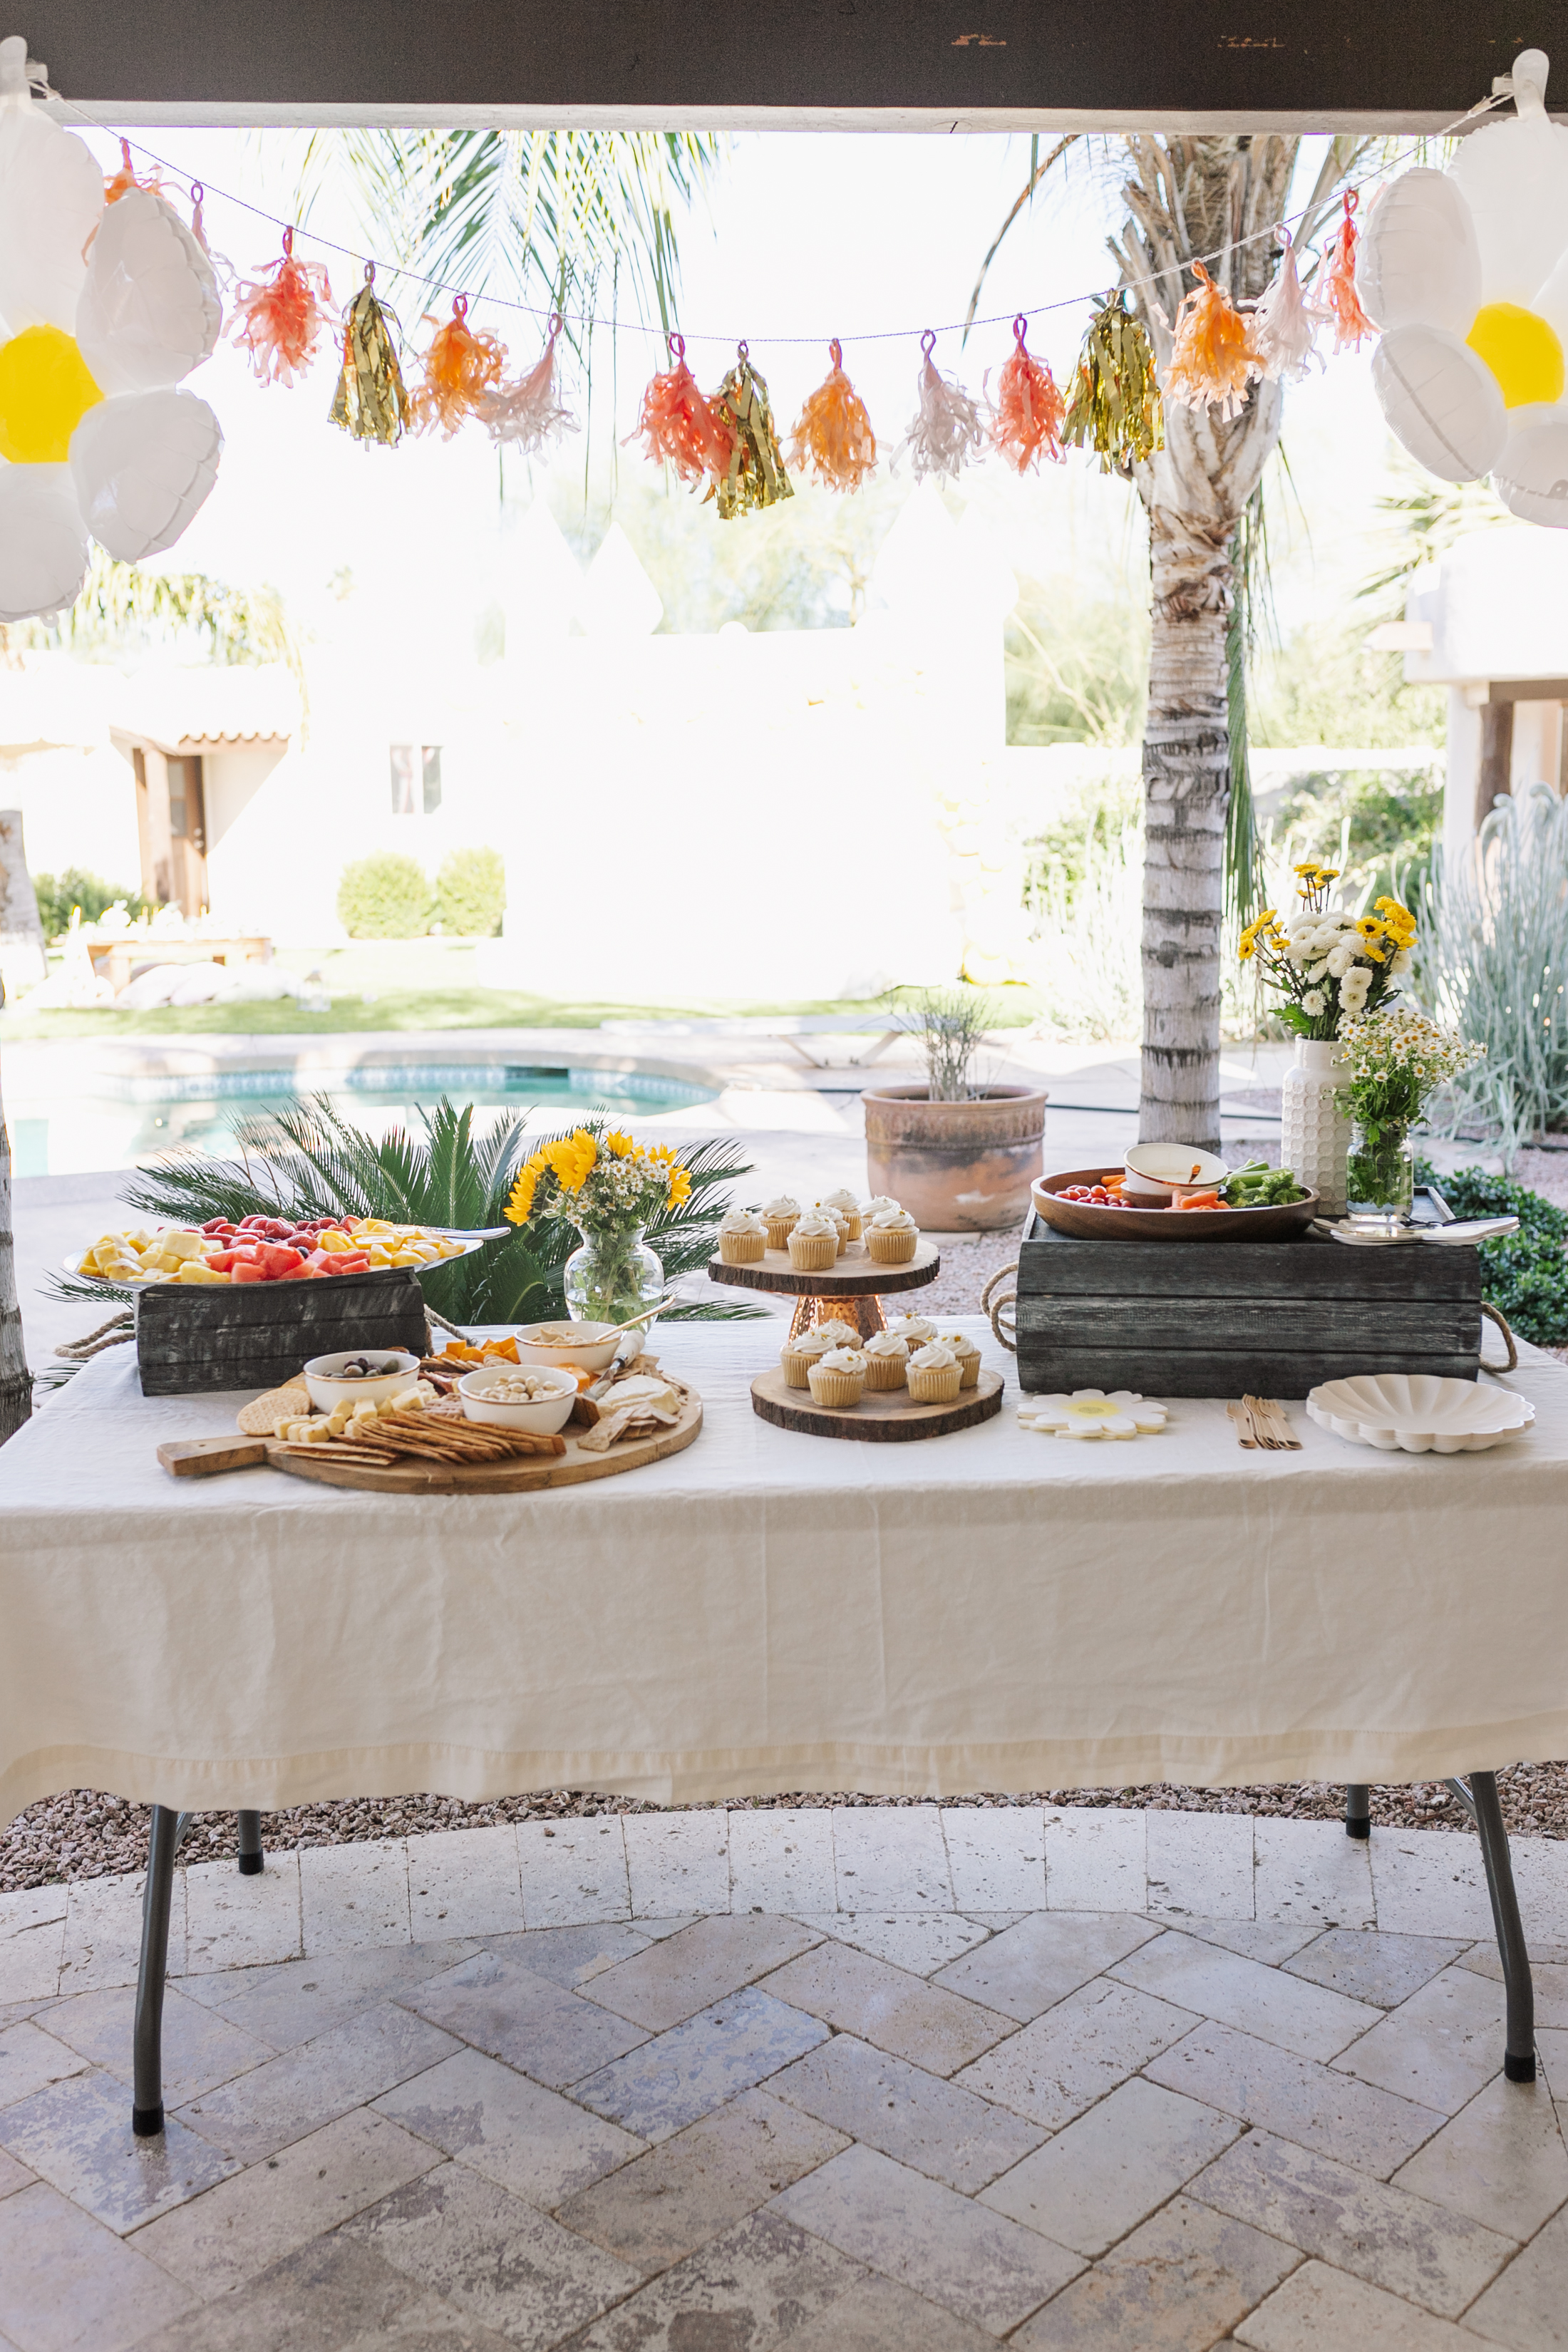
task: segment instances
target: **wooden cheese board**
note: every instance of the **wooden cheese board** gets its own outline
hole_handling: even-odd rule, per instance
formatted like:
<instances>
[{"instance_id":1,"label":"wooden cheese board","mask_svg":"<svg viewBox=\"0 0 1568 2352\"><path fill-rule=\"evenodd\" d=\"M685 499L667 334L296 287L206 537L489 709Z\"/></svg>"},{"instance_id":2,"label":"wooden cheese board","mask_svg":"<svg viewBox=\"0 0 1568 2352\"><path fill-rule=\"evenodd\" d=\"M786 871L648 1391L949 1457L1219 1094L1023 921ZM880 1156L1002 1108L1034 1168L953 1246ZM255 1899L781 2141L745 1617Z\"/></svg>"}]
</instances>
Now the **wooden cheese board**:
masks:
<instances>
[{"instance_id":1,"label":"wooden cheese board","mask_svg":"<svg viewBox=\"0 0 1568 2352\"><path fill-rule=\"evenodd\" d=\"M349 1445L288 1445L273 1439L240 1435L171 1442L157 1448L159 1463L175 1478L206 1475L243 1467L266 1466L324 1485L392 1494L515 1494L574 1485L638 1468L685 1450L701 1432L702 1402L696 1392L672 1381L683 1399L677 1423L646 1438L623 1440L603 1454L583 1452L579 1441L588 1432L568 1429L563 1452L459 1467L424 1460L391 1465L356 1462Z\"/></svg>"},{"instance_id":2,"label":"wooden cheese board","mask_svg":"<svg viewBox=\"0 0 1568 2352\"><path fill-rule=\"evenodd\" d=\"M841 1408L819 1407L808 1391L790 1386L780 1366L755 1377L752 1384L753 1409L761 1418L783 1429L836 1438L886 1443L906 1442L939 1436L975 1425L1000 1413L1005 1383L1001 1374L983 1369L974 1388L963 1390L952 1403L916 1403L906 1390L866 1392L856 1405Z\"/></svg>"}]
</instances>

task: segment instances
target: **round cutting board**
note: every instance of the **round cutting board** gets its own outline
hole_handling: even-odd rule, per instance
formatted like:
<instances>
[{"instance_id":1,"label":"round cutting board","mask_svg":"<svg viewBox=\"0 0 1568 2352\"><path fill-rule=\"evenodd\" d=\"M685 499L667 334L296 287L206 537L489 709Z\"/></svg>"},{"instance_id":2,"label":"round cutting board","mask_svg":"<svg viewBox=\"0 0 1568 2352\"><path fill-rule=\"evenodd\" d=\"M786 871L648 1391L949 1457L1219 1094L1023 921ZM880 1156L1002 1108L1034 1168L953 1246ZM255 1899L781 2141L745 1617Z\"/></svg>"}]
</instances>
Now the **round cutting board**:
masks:
<instances>
[{"instance_id":1,"label":"round cutting board","mask_svg":"<svg viewBox=\"0 0 1568 2352\"><path fill-rule=\"evenodd\" d=\"M268 1466L326 1485L389 1493L419 1494L499 1494L537 1491L616 1475L675 1454L693 1444L702 1426L702 1400L687 1389L680 1416L673 1426L644 1439L620 1442L605 1453L585 1453L579 1446L580 1432L568 1428L564 1454L528 1456L456 1468L441 1463L408 1461L391 1465L355 1462L348 1447L289 1446L273 1440L267 1444Z\"/></svg>"},{"instance_id":2,"label":"round cutting board","mask_svg":"<svg viewBox=\"0 0 1568 2352\"><path fill-rule=\"evenodd\" d=\"M784 1429L836 1438L879 1442L904 1442L939 1436L970 1427L999 1414L1005 1383L1001 1375L983 1368L975 1388L963 1391L952 1403L915 1403L905 1390L865 1393L856 1406L835 1409L816 1404L809 1391L790 1387L780 1366L755 1377L752 1384L753 1410L764 1420Z\"/></svg>"},{"instance_id":3,"label":"round cutting board","mask_svg":"<svg viewBox=\"0 0 1568 2352\"><path fill-rule=\"evenodd\" d=\"M864 1243L851 1244L829 1268L807 1272L795 1268L787 1250L766 1249L761 1260L748 1266L725 1264L716 1254L710 1263L710 1277L719 1283L787 1295L821 1297L892 1295L926 1286L935 1280L940 1270L940 1254L931 1242L920 1240L912 1261L894 1266L873 1262Z\"/></svg>"}]
</instances>

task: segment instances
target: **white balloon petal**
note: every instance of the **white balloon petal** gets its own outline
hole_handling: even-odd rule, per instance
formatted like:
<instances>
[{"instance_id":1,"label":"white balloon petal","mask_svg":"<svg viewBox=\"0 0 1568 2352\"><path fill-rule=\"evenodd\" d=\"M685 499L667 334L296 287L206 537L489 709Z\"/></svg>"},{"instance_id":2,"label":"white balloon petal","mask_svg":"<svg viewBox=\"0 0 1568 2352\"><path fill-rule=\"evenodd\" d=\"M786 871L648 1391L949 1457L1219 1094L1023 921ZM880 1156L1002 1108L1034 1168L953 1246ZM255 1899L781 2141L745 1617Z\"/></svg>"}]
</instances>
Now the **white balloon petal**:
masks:
<instances>
[{"instance_id":1,"label":"white balloon petal","mask_svg":"<svg viewBox=\"0 0 1568 2352\"><path fill-rule=\"evenodd\" d=\"M1422 168L1406 173L1381 194L1368 214L1357 251L1356 289L1365 311L1380 328L1387 330L1417 323L1441 328L1461 338L1468 333L1480 302L1481 269L1479 250L1468 203L1454 181L1442 172Z\"/></svg>"},{"instance_id":2,"label":"white balloon petal","mask_svg":"<svg viewBox=\"0 0 1568 2352\"><path fill-rule=\"evenodd\" d=\"M1507 431L1507 416L1500 389L1494 375L1458 336L1437 327L1413 324L1397 327L1382 337L1373 356L1373 380L1386 419L1402 445L1429 471L1445 480L1468 481L1489 473L1500 453Z\"/></svg>"},{"instance_id":3,"label":"white balloon petal","mask_svg":"<svg viewBox=\"0 0 1568 2352\"><path fill-rule=\"evenodd\" d=\"M134 189L109 207L92 246L75 320L78 341L89 370L107 394L139 392L176 383L214 352L223 319L213 263L163 196Z\"/></svg>"},{"instance_id":4,"label":"white balloon petal","mask_svg":"<svg viewBox=\"0 0 1568 2352\"><path fill-rule=\"evenodd\" d=\"M51 324L71 333L85 274L83 248L103 212L103 175L89 151L78 136L66 132L36 108L10 98L0 116L0 317L13 334L31 325Z\"/></svg>"},{"instance_id":5,"label":"white balloon petal","mask_svg":"<svg viewBox=\"0 0 1568 2352\"><path fill-rule=\"evenodd\" d=\"M1510 301L1526 307L1552 268L1562 248L1564 222L1568 220L1568 130L1553 125L1542 111L1481 129L1465 139L1450 172L1471 212L1480 256L1484 302Z\"/></svg>"},{"instance_id":6,"label":"white balloon petal","mask_svg":"<svg viewBox=\"0 0 1568 2352\"><path fill-rule=\"evenodd\" d=\"M49 618L68 607L79 593L87 570L88 546L67 468L54 466L0 467L0 625L33 616Z\"/></svg>"},{"instance_id":7,"label":"white balloon petal","mask_svg":"<svg viewBox=\"0 0 1568 2352\"><path fill-rule=\"evenodd\" d=\"M166 389L118 396L90 410L79 425L70 444L70 470L87 528L111 556L133 562L167 548L178 539L213 488L224 439L216 417L207 404L189 393Z\"/></svg>"},{"instance_id":8,"label":"white balloon petal","mask_svg":"<svg viewBox=\"0 0 1568 2352\"><path fill-rule=\"evenodd\" d=\"M1501 454L1492 469L1492 484L1506 506L1521 519L1551 528L1568 529L1568 403L1521 407L1511 412L1508 435Z\"/></svg>"}]
</instances>

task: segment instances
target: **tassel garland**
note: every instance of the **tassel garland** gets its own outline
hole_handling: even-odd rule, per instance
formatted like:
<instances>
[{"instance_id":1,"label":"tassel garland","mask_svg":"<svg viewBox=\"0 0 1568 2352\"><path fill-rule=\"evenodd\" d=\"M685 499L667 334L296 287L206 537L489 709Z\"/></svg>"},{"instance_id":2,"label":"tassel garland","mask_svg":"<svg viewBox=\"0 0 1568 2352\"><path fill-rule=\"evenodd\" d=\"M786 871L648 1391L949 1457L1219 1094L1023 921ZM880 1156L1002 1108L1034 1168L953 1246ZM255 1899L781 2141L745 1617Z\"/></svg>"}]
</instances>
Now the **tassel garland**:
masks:
<instances>
[{"instance_id":1,"label":"tassel garland","mask_svg":"<svg viewBox=\"0 0 1568 2352\"><path fill-rule=\"evenodd\" d=\"M468 297L455 296L450 320L437 327L425 355L425 378L410 403L414 428L422 434L439 426L445 438L451 439L468 416L479 411L485 396L499 383L508 357L505 347L492 335L475 332L467 326Z\"/></svg>"},{"instance_id":2,"label":"tassel garland","mask_svg":"<svg viewBox=\"0 0 1568 2352\"><path fill-rule=\"evenodd\" d=\"M1331 314L1308 300L1300 287L1291 232L1281 223L1274 234L1283 250L1277 276L1258 303L1252 320L1252 341L1267 380L1293 383L1303 381L1314 355L1323 363L1315 348L1317 330Z\"/></svg>"},{"instance_id":3,"label":"tassel garland","mask_svg":"<svg viewBox=\"0 0 1568 2352\"><path fill-rule=\"evenodd\" d=\"M1191 266L1199 283L1182 301L1173 329L1173 351L1161 384L1166 401L1194 408L1217 408L1223 420L1234 419L1244 405L1251 382L1263 373L1263 362L1253 343L1247 321L1236 310L1225 289L1216 285L1201 261Z\"/></svg>"},{"instance_id":4,"label":"tassel garland","mask_svg":"<svg viewBox=\"0 0 1568 2352\"><path fill-rule=\"evenodd\" d=\"M283 230L283 257L255 281L244 281L235 288L236 308L228 332L247 351L258 381L291 386L295 374L312 362L322 331L334 329L330 283L325 267L293 259L293 228Z\"/></svg>"},{"instance_id":5,"label":"tassel garland","mask_svg":"<svg viewBox=\"0 0 1568 2352\"><path fill-rule=\"evenodd\" d=\"M978 403L950 377L943 376L935 367L931 356L936 338L929 330L921 337L922 365L918 381L919 405L903 441L891 462L895 467L906 449L910 453L911 470L917 482L935 474L956 480L964 464L984 446L985 428Z\"/></svg>"},{"instance_id":6,"label":"tassel garland","mask_svg":"<svg viewBox=\"0 0 1568 2352\"><path fill-rule=\"evenodd\" d=\"M342 365L328 419L357 440L395 446L410 422L410 404L398 361L393 330L397 324L395 314L383 308L374 291L374 264L366 263L363 283L343 313Z\"/></svg>"},{"instance_id":7,"label":"tassel garland","mask_svg":"<svg viewBox=\"0 0 1568 2352\"><path fill-rule=\"evenodd\" d=\"M814 475L818 483L830 489L854 492L875 467L877 446L867 411L842 368L842 344L835 338L830 343L831 370L822 384L808 397L792 434L789 458L798 472Z\"/></svg>"},{"instance_id":8,"label":"tassel garland","mask_svg":"<svg viewBox=\"0 0 1568 2352\"><path fill-rule=\"evenodd\" d=\"M1349 347L1359 350L1362 340L1378 331L1362 306L1355 287L1356 249L1360 239L1352 217L1360 201L1355 190L1344 193L1342 224L1338 235L1323 253L1315 289L1334 320L1336 352Z\"/></svg>"},{"instance_id":9,"label":"tassel garland","mask_svg":"<svg viewBox=\"0 0 1568 2352\"><path fill-rule=\"evenodd\" d=\"M134 190L161 194L164 194L164 184L156 167L145 174L138 174L132 162L130 142L122 137L120 142L121 159L120 170L105 178L104 201L106 207Z\"/></svg>"},{"instance_id":10,"label":"tassel garland","mask_svg":"<svg viewBox=\"0 0 1568 2352\"><path fill-rule=\"evenodd\" d=\"M668 338L675 366L654 376L645 390L638 428L626 440L642 439L647 457L654 463L668 463L681 480L695 484L707 473L718 478L729 465L733 441L686 364L684 338L674 333Z\"/></svg>"},{"instance_id":11,"label":"tassel garland","mask_svg":"<svg viewBox=\"0 0 1568 2352\"><path fill-rule=\"evenodd\" d=\"M579 430L576 419L561 402L554 370L555 344L564 323L558 312L551 315L546 350L531 370L510 384L504 383L482 395L477 411L495 443L517 448L526 457L537 457L568 433Z\"/></svg>"},{"instance_id":12,"label":"tassel garland","mask_svg":"<svg viewBox=\"0 0 1568 2352\"><path fill-rule=\"evenodd\" d=\"M714 396L713 410L731 446L727 464L715 481L720 520L729 520L752 509L765 508L794 496L777 438L765 380L751 367L746 342L738 344L737 361Z\"/></svg>"},{"instance_id":13,"label":"tassel garland","mask_svg":"<svg viewBox=\"0 0 1568 2352\"><path fill-rule=\"evenodd\" d=\"M999 379L996 406L991 422L991 439L995 449L1020 476L1032 465L1037 468L1041 456L1055 463L1065 462L1060 437L1066 405L1047 367L1029 354L1025 344L1026 320L1021 314L1013 320L1016 348L1004 366Z\"/></svg>"},{"instance_id":14,"label":"tassel garland","mask_svg":"<svg viewBox=\"0 0 1568 2352\"><path fill-rule=\"evenodd\" d=\"M1100 456L1101 473L1127 473L1163 446L1163 415L1157 386L1153 349L1144 326L1127 310L1123 293L1110 297L1089 323L1079 356L1062 438L1068 446L1095 449Z\"/></svg>"}]
</instances>

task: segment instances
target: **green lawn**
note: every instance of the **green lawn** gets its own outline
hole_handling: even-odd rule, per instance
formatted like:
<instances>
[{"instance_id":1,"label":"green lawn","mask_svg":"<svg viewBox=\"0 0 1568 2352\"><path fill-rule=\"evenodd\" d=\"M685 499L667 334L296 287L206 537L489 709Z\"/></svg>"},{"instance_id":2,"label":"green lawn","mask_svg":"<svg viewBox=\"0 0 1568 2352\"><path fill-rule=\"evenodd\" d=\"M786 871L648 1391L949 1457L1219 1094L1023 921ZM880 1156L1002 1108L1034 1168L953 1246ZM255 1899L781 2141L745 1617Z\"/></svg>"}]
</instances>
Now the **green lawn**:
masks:
<instances>
[{"instance_id":1,"label":"green lawn","mask_svg":"<svg viewBox=\"0 0 1568 2352\"><path fill-rule=\"evenodd\" d=\"M27 1013L26 1006L0 1013L0 1042L89 1037L110 1039L222 1034L296 1034L489 1028L560 1028L593 1030L605 1018L721 1018L738 1015L865 1012L868 1027L915 992L904 990L874 1001L724 1001L640 1004L557 1000L476 987L470 979L475 953L471 943L428 939L405 942L366 941L319 954L279 950L279 965L295 974L320 970L333 1003L326 1013L304 1013L294 1001L147 1010ZM991 992L994 1027L1026 1026L1039 1015L1043 1001L1032 988L1010 987Z\"/></svg>"}]
</instances>

